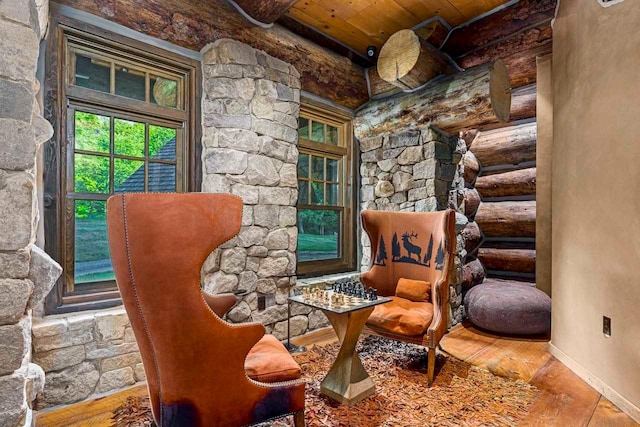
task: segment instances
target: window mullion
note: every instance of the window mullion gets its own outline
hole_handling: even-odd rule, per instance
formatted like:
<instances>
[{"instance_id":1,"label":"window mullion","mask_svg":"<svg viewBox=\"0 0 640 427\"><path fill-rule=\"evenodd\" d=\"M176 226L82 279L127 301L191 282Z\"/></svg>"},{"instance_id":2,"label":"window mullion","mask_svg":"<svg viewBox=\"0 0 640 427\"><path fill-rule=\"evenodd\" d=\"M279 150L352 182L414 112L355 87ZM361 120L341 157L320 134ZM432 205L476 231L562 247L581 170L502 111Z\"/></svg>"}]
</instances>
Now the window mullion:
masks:
<instances>
[{"instance_id":1,"label":"window mullion","mask_svg":"<svg viewBox=\"0 0 640 427\"><path fill-rule=\"evenodd\" d=\"M113 116L110 116L110 127L109 131L110 135L110 146L109 153L110 151L109 179L109 190L110 194L114 194L114 178L115 174L114 172L115 164L114 160L115 146L115 133L114 128L115 120Z\"/></svg>"},{"instance_id":2,"label":"window mullion","mask_svg":"<svg viewBox=\"0 0 640 427\"><path fill-rule=\"evenodd\" d=\"M149 124L145 122L144 151L145 160L144 165L144 191L147 192L149 191L149 187L148 183L149 179L149 156L150 158L149 149ZM177 133L176 138L177 140Z\"/></svg>"}]
</instances>

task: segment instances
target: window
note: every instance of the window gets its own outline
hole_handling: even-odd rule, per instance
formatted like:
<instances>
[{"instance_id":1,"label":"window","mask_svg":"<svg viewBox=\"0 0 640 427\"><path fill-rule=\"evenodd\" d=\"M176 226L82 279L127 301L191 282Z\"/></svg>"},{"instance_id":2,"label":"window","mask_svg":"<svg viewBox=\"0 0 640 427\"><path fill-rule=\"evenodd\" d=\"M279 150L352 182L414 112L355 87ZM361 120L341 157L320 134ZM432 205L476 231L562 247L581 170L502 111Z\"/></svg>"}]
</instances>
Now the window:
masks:
<instances>
[{"instance_id":1,"label":"window","mask_svg":"<svg viewBox=\"0 0 640 427\"><path fill-rule=\"evenodd\" d=\"M297 251L299 275L311 275L350 270L354 268L354 253L353 198L351 180L353 169L351 151L352 132L350 117L325 110L318 107L302 104L299 122L298 197L298 244Z\"/></svg>"},{"instance_id":2,"label":"window","mask_svg":"<svg viewBox=\"0 0 640 427\"><path fill-rule=\"evenodd\" d=\"M48 314L112 306L121 304L115 281L108 246L106 226L106 200L113 194L143 192L180 192L195 188L189 173L192 169L189 159L194 155L195 82L196 62L113 35L113 40L105 41L103 30L99 39L88 26L60 16L57 30L48 40L48 48L54 48L57 55L47 55L47 70L64 70L64 74L53 73L45 84L55 85L56 91L45 102L56 104L50 118L56 125L56 137L45 150L45 240L47 248L64 268L63 276L55 291L48 297L45 304Z\"/></svg>"}]
</instances>

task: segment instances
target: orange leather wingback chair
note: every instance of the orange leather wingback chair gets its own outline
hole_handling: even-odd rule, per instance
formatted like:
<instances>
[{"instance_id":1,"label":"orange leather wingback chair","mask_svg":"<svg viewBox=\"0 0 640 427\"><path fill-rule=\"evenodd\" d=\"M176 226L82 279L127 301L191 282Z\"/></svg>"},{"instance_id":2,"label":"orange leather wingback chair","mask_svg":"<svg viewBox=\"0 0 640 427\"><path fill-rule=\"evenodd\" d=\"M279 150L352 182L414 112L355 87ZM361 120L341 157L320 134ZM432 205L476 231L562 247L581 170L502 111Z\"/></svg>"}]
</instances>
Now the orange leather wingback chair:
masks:
<instances>
[{"instance_id":1,"label":"orange leather wingback chair","mask_svg":"<svg viewBox=\"0 0 640 427\"><path fill-rule=\"evenodd\" d=\"M428 350L428 363L429 385L433 380L435 365L435 350L448 328L449 273L452 265L455 245L455 212L451 210L436 212L414 213L377 211L362 211L362 224L371 241L371 269L361 275L361 281L366 285L377 289L379 295L391 297L392 302L377 306L367 322L368 331L385 337L426 346ZM396 289L399 279L427 282L430 286L430 299L419 301L396 296Z\"/></svg>"},{"instance_id":2,"label":"orange leather wingback chair","mask_svg":"<svg viewBox=\"0 0 640 427\"><path fill-rule=\"evenodd\" d=\"M200 270L207 256L217 247L235 236L241 225L242 200L230 195L193 193L189 194L133 194L112 196L107 202L108 236L114 270L118 286L142 356L154 418L158 426L238 426L251 424L295 413L296 426L304 425L304 401L305 385L300 379L300 369L281 343L271 335L264 336L264 325L252 323L233 325L220 319L235 299L228 295L220 297L203 294L200 288Z\"/></svg>"}]
</instances>

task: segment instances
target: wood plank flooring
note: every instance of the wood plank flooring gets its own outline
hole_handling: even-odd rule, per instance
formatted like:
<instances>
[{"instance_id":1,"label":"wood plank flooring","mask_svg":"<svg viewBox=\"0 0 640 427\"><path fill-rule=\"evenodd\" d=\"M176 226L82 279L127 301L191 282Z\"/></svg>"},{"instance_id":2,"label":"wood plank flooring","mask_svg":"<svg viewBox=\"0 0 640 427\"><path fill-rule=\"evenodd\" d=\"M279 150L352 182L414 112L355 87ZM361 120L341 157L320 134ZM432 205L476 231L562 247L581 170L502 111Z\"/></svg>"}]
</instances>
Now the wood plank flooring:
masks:
<instances>
[{"instance_id":1,"label":"wood plank flooring","mask_svg":"<svg viewBox=\"0 0 640 427\"><path fill-rule=\"evenodd\" d=\"M532 404L528 418L522 422L522 426L601 427L623 427L640 426L551 355L547 350L547 338L527 339L502 337L478 330L472 326L467 324L457 326L440 342L443 352L474 365L487 369L495 374L530 382L543 392ZM119 406L130 396L146 395L146 385L138 385L111 395L43 412L37 415L37 427L74 427L85 426L108 427L113 410ZM294 344L307 347L326 344L338 340L331 327L291 340Z\"/></svg>"}]
</instances>

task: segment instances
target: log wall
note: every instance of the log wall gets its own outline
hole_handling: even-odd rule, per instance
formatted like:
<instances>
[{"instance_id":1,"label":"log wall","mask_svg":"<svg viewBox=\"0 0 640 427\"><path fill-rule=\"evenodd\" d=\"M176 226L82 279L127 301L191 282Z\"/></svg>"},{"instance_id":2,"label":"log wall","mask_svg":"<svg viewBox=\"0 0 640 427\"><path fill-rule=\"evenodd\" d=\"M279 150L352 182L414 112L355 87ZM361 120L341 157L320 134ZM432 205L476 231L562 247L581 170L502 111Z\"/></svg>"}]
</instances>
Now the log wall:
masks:
<instances>
[{"instance_id":1,"label":"log wall","mask_svg":"<svg viewBox=\"0 0 640 427\"><path fill-rule=\"evenodd\" d=\"M500 59L504 60L509 70L512 87L517 88L535 84L537 78L536 67L536 57L552 53L552 31L551 24L556 8L557 0L521 0L515 4L466 26L456 29L451 32L441 48L443 52L447 54L463 69L468 69ZM387 95L398 92L392 85L379 84L379 78L375 69L371 68L369 72L371 96ZM523 118L516 107L512 120L518 120ZM535 110L535 101L532 106Z\"/></svg>"},{"instance_id":2,"label":"log wall","mask_svg":"<svg viewBox=\"0 0 640 427\"><path fill-rule=\"evenodd\" d=\"M95 15L135 30L189 49L200 51L205 45L219 39L228 38L240 41L294 66L300 72L301 89L352 109L359 106L369 99L364 69L345 57L328 50L276 23L272 28L263 28L251 24L224 0L211 0L204 2L193 0L141 0L119 1L89 0L60 0L61 4Z\"/></svg>"},{"instance_id":3,"label":"log wall","mask_svg":"<svg viewBox=\"0 0 640 427\"><path fill-rule=\"evenodd\" d=\"M464 242L468 252L467 263L475 263L468 268L477 272L478 264L482 265L487 277L505 278L531 281L535 279L536 189L536 124L530 116L526 122L513 123L506 127L484 131L465 133L474 136L469 143L469 150L464 156L472 160L466 160L465 165L469 165L469 170L465 169L466 184L465 195L465 213L475 221L473 226L468 226L463 235L470 240ZM480 275L467 274L466 279L472 279ZM472 280L468 285L473 286Z\"/></svg>"}]
</instances>

